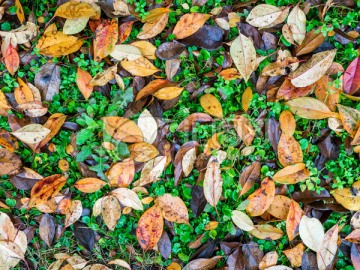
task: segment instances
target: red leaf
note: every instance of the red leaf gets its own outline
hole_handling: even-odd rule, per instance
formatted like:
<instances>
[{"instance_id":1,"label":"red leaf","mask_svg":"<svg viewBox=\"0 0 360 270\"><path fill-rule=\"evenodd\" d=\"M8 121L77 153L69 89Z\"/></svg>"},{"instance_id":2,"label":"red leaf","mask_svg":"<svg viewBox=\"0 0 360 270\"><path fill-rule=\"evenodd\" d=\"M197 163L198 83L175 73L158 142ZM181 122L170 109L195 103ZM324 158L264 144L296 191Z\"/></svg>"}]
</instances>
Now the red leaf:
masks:
<instances>
[{"instance_id":1,"label":"red leaf","mask_svg":"<svg viewBox=\"0 0 360 270\"><path fill-rule=\"evenodd\" d=\"M352 61L346 70L344 74L344 92L350 95L354 94L360 87L360 64L359 57L358 57Z\"/></svg>"},{"instance_id":2,"label":"red leaf","mask_svg":"<svg viewBox=\"0 0 360 270\"><path fill-rule=\"evenodd\" d=\"M16 50L10 42L9 46L8 46L5 51L4 60L6 67L8 71L11 75L14 75L18 68L19 68L20 60L19 56Z\"/></svg>"}]
</instances>

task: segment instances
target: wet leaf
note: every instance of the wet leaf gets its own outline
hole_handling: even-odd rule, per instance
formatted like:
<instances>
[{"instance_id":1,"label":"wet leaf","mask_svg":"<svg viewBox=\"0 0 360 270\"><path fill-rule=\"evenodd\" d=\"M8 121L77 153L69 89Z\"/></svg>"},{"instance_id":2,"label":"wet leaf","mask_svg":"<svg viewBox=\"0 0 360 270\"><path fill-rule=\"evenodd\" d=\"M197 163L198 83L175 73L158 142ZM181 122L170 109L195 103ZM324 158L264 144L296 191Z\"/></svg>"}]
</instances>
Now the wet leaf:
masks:
<instances>
[{"instance_id":1,"label":"wet leaf","mask_svg":"<svg viewBox=\"0 0 360 270\"><path fill-rule=\"evenodd\" d=\"M286 220L289 212L289 208L292 201L291 199L285 196L281 195L275 195L273 202L267 210L268 213L277 218L281 220Z\"/></svg>"},{"instance_id":2,"label":"wet leaf","mask_svg":"<svg viewBox=\"0 0 360 270\"><path fill-rule=\"evenodd\" d=\"M174 42L176 41L172 42L166 42L161 44L156 50L156 55L159 59L164 60L168 60L176 58L186 49L186 46L178 42Z\"/></svg>"},{"instance_id":3,"label":"wet leaf","mask_svg":"<svg viewBox=\"0 0 360 270\"><path fill-rule=\"evenodd\" d=\"M195 46L208 50L213 50L218 49L221 45L222 47L222 41L224 37L224 31L220 28L215 26L209 25L203 25L199 30L192 35L185 38L179 41L184 44L191 46Z\"/></svg>"},{"instance_id":4,"label":"wet leaf","mask_svg":"<svg viewBox=\"0 0 360 270\"><path fill-rule=\"evenodd\" d=\"M353 137L355 136L360 126L360 112L356 109L338 104L337 107L339 111L339 113L340 119L343 125L345 130Z\"/></svg>"},{"instance_id":5,"label":"wet leaf","mask_svg":"<svg viewBox=\"0 0 360 270\"><path fill-rule=\"evenodd\" d=\"M255 242L250 242L250 243L242 245L242 251L244 255L244 260L246 269L253 270L257 270L260 262L264 255L263 253L259 248L258 244L254 243Z\"/></svg>"},{"instance_id":6,"label":"wet leaf","mask_svg":"<svg viewBox=\"0 0 360 270\"><path fill-rule=\"evenodd\" d=\"M56 65L53 63L47 63L41 67L38 73L35 74L35 78L34 83L36 87L40 90L42 97L45 101L51 101L54 95L58 94L59 93L60 81L60 67Z\"/></svg>"},{"instance_id":7,"label":"wet leaf","mask_svg":"<svg viewBox=\"0 0 360 270\"><path fill-rule=\"evenodd\" d=\"M296 47L295 52L296 50L296 55L298 56L310 53L312 52L320 46L325 40L326 36L324 36L322 31L319 30L321 29L314 29L307 33L306 32L305 38L301 44L301 45Z\"/></svg>"},{"instance_id":8,"label":"wet leaf","mask_svg":"<svg viewBox=\"0 0 360 270\"><path fill-rule=\"evenodd\" d=\"M91 5L87 3L73 2L68 2L59 6L56 11L54 15L55 16L63 17L64 18L73 19L85 17L91 17L97 15L96 11Z\"/></svg>"},{"instance_id":9,"label":"wet leaf","mask_svg":"<svg viewBox=\"0 0 360 270\"><path fill-rule=\"evenodd\" d=\"M351 188L335 189L332 194L337 202L346 208L350 210L352 210L356 211L360 210L360 198L359 194L360 188L360 181L356 181L352 186Z\"/></svg>"},{"instance_id":10,"label":"wet leaf","mask_svg":"<svg viewBox=\"0 0 360 270\"><path fill-rule=\"evenodd\" d=\"M93 231L84 223L80 222L76 222L74 225L74 235L80 245L84 246L87 250L91 251L93 249L95 241L95 235Z\"/></svg>"},{"instance_id":11,"label":"wet leaf","mask_svg":"<svg viewBox=\"0 0 360 270\"><path fill-rule=\"evenodd\" d=\"M31 189L38 180L43 178L41 175L29 168L25 167L23 167L19 173L15 175L10 176L10 180L13 185L18 189L23 190L27 190Z\"/></svg>"}]
</instances>

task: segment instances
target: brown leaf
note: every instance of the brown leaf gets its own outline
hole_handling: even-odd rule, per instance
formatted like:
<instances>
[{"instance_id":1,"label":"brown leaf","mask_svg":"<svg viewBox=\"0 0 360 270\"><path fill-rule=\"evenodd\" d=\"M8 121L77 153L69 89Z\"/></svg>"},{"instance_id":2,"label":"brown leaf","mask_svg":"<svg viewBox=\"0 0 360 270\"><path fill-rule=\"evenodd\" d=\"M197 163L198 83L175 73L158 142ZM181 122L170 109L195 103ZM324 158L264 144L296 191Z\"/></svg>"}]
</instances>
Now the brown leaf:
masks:
<instances>
[{"instance_id":1,"label":"brown leaf","mask_svg":"<svg viewBox=\"0 0 360 270\"><path fill-rule=\"evenodd\" d=\"M296 163L298 164L290 165L282 169L275 173L276 174L272 177L275 182L282 184L296 184L296 183L305 181L310 175L310 172L306 167L304 163Z\"/></svg>"},{"instance_id":2,"label":"brown leaf","mask_svg":"<svg viewBox=\"0 0 360 270\"><path fill-rule=\"evenodd\" d=\"M77 69L76 78L76 82L78 87L83 95L84 95L85 99L88 99L93 91L93 86L89 84L92 78L91 74L87 71L84 70L80 68Z\"/></svg>"},{"instance_id":3,"label":"brown leaf","mask_svg":"<svg viewBox=\"0 0 360 270\"><path fill-rule=\"evenodd\" d=\"M314 29L307 33L306 32L305 38L301 45L296 47L296 56L298 56L310 53L320 46L325 40L327 36L324 36L322 31L318 28L319 29Z\"/></svg>"},{"instance_id":4,"label":"brown leaf","mask_svg":"<svg viewBox=\"0 0 360 270\"><path fill-rule=\"evenodd\" d=\"M144 186L150 183L152 183L158 181L160 176L164 170L166 166L166 156L159 156L147 162L142 169L139 181L140 181L140 186Z\"/></svg>"},{"instance_id":5,"label":"brown leaf","mask_svg":"<svg viewBox=\"0 0 360 270\"><path fill-rule=\"evenodd\" d=\"M318 266L320 270L325 269L330 269L333 262L336 257L337 251L337 245L339 230L338 224L336 224L325 233L325 236L323 241L317 252L317 258Z\"/></svg>"},{"instance_id":6,"label":"brown leaf","mask_svg":"<svg viewBox=\"0 0 360 270\"><path fill-rule=\"evenodd\" d=\"M241 197L243 195L251 189L257 179L258 180L260 177L260 173L261 165L259 161L254 161L256 162L251 163L251 165L247 166L240 175L239 180L239 185L243 186L242 187L240 194Z\"/></svg>"},{"instance_id":7,"label":"brown leaf","mask_svg":"<svg viewBox=\"0 0 360 270\"><path fill-rule=\"evenodd\" d=\"M108 117L103 117L102 119L105 125L105 131L112 137L117 140L124 142L131 143L142 142L143 140L143 136L142 132L138 126L135 123L128 119L123 117L111 116L106 116Z\"/></svg>"},{"instance_id":8,"label":"brown leaf","mask_svg":"<svg viewBox=\"0 0 360 270\"><path fill-rule=\"evenodd\" d=\"M64 224L65 228L70 226L76 222L77 221L78 221L82 214L83 210L82 204L80 200L74 200L72 201L65 218Z\"/></svg>"},{"instance_id":9,"label":"brown leaf","mask_svg":"<svg viewBox=\"0 0 360 270\"><path fill-rule=\"evenodd\" d=\"M305 248L305 246L301 243L290 249L284 250L283 252L286 256L290 262L292 267L300 267L302 264L302 258Z\"/></svg>"},{"instance_id":10,"label":"brown leaf","mask_svg":"<svg viewBox=\"0 0 360 270\"><path fill-rule=\"evenodd\" d=\"M346 236L345 240L358 244L359 244L360 240L360 229L356 229L354 230L353 230L350 234Z\"/></svg>"},{"instance_id":11,"label":"brown leaf","mask_svg":"<svg viewBox=\"0 0 360 270\"><path fill-rule=\"evenodd\" d=\"M221 146L218 140L221 133L216 133L212 135L212 136L207 142L204 148L204 154L207 156L211 155L212 151L214 150L218 150L222 147Z\"/></svg>"},{"instance_id":12,"label":"brown leaf","mask_svg":"<svg viewBox=\"0 0 360 270\"><path fill-rule=\"evenodd\" d=\"M352 136L350 137L354 137L356 133L360 126L360 112L356 109L338 104L337 107L339 111L340 119L343 125L345 130Z\"/></svg>"},{"instance_id":13,"label":"brown leaf","mask_svg":"<svg viewBox=\"0 0 360 270\"><path fill-rule=\"evenodd\" d=\"M133 26L133 25L135 21L127 21L129 22L125 22L120 25L119 28L118 33L119 31L119 39L118 44L125 42L131 33Z\"/></svg>"},{"instance_id":14,"label":"brown leaf","mask_svg":"<svg viewBox=\"0 0 360 270\"><path fill-rule=\"evenodd\" d=\"M121 206L118 200L115 196L111 195L107 195L102 198L101 203L101 214L106 225L110 231L114 230L117 224L117 223L121 216Z\"/></svg>"},{"instance_id":15,"label":"brown leaf","mask_svg":"<svg viewBox=\"0 0 360 270\"><path fill-rule=\"evenodd\" d=\"M352 244L351 249L351 260L355 269L360 269L360 250L359 245L356 244Z\"/></svg>"},{"instance_id":16,"label":"brown leaf","mask_svg":"<svg viewBox=\"0 0 360 270\"><path fill-rule=\"evenodd\" d=\"M66 119L66 115L65 115L61 113L55 113L50 116L44 125L44 127L50 130L50 132L35 148L35 150L39 149L46 145L60 130Z\"/></svg>"},{"instance_id":17,"label":"brown leaf","mask_svg":"<svg viewBox=\"0 0 360 270\"><path fill-rule=\"evenodd\" d=\"M74 186L79 190L85 193L91 193L95 192L99 190L107 184L107 183L99 179L95 178L83 178L75 183Z\"/></svg>"},{"instance_id":18,"label":"brown leaf","mask_svg":"<svg viewBox=\"0 0 360 270\"><path fill-rule=\"evenodd\" d=\"M40 90L42 97L45 101L52 101L53 96L57 94L58 94L61 80L60 79L60 67L56 65L53 63L47 63L41 67L38 73L35 74L34 85Z\"/></svg>"},{"instance_id":19,"label":"brown leaf","mask_svg":"<svg viewBox=\"0 0 360 270\"><path fill-rule=\"evenodd\" d=\"M286 220L286 231L290 242L291 241L299 234L299 227L301 218L303 214L303 212L300 206L296 201L292 200L291 204L289 205L289 209L288 214Z\"/></svg>"},{"instance_id":20,"label":"brown leaf","mask_svg":"<svg viewBox=\"0 0 360 270\"><path fill-rule=\"evenodd\" d=\"M246 269L253 270L257 270L259 266L259 264L264 255L263 253L264 252L260 250L258 244L254 243L255 242L250 242L250 243L242 245L242 251L244 255L244 260L246 268Z\"/></svg>"},{"instance_id":21,"label":"brown leaf","mask_svg":"<svg viewBox=\"0 0 360 270\"><path fill-rule=\"evenodd\" d=\"M14 153L4 148L0 148L0 175L10 175L17 174L22 165L21 159Z\"/></svg>"},{"instance_id":22,"label":"brown leaf","mask_svg":"<svg viewBox=\"0 0 360 270\"><path fill-rule=\"evenodd\" d=\"M266 253L259 264L259 269L262 270L263 270L269 267L277 265L276 264L278 259L278 255L276 251L271 251L267 253Z\"/></svg>"},{"instance_id":23,"label":"brown leaf","mask_svg":"<svg viewBox=\"0 0 360 270\"><path fill-rule=\"evenodd\" d=\"M292 135L290 136L283 132L278 143L278 155L279 161L284 167L298 163L301 163L303 160L303 155L302 150L299 143L296 141Z\"/></svg>"},{"instance_id":24,"label":"brown leaf","mask_svg":"<svg viewBox=\"0 0 360 270\"><path fill-rule=\"evenodd\" d=\"M290 79L286 78L285 80L278 90L276 94L276 98L279 99L289 100L292 99L306 96L310 94L313 90L313 86L311 85L304 87L296 87L292 84Z\"/></svg>"},{"instance_id":25,"label":"brown leaf","mask_svg":"<svg viewBox=\"0 0 360 270\"><path fill-rule=\"evenodd\" d=\"M293 201L289 198L285 196L281 195L275 195L274 199L272 203L267 210L267 212L271 214L273 216L281 220L286 220L288 215L290 205L292 202Z\"/></svg>"},{"instance_id":26,"label":"brown leaf","mask_svg":"<svg viewBox=\"0 0 360 270\"><path fill-rule=\"evenodd\" d=\"M211 16L212 15L198 13L194 12L196 13L190 13L183 15L177 23L173 31L173 33L176 37L178 39L182 39L187 37L193 34L202 27L205 23Z\"/></svg>"},{"instance_id":27,"label":"brown leaf","mask_svg":"<svg viewBox=\"0 0 360 270\"><path fill-rule=\"evenodd\" d=\"M177 131L186 132L191 132L194 126L195 128L196 124L197 123L209 123L213 122L213 121L212 117L207 114L203 113L193 113L187 117L178 125L177 130Z\"/></svg>"},{"instance_id":28,"label":"brown leaf","mask_svg":"<svg viewBox=\"0 0 360 270\"><path fill-rule=\"evenodd\" d=\"M249 203L246 208L247 213L251 216L259 216L263 214L269 207L273 201L274 200L275 192L275 186L274 181L273 181L268 177L261 182L261 187L258 189L248 197Z\"/></svg>"},{"instance_id":29,"label":"brown leaf","mask_svg":"<svg viewBox=\"0 0 360 270\"><path fill-rule=\"evenodd\" d=\"M317 99L323 102L328 106L331 111L335 111L340 98L340 89L338 89L333 85L332 80L329 76L323 76L322 78L315 83L315 88L314 92L316 96Z\"/></svg>"},{"instance_id":30,"label":"brown leaf","mask_svg":"<svg viewBox=\"0 0 360 270\"><path fill-rule=\"evenodd\" d=\"M138 221L138 225L136 229L136 236L142 249L144 250L153 249L158 242L163 232L164 220L162 216L161 209L155 205L145 211Z\"/></svg>"},{"instance_id":31,"label":"brown leaf","mask_svg":"<svg viewBox=\"0 0 360 270\"><path fill-rule=\"evenodd\" d=\"M30 207L36 206L44 203L48 201L58 194L60 190L65 184L67 180L65 176L59 174L55 174L41 179L34 185L31 191L31 196L28 205Z\"/></svg>"},{"instance_id":32,"label":"brown leaf","mask_svg":"<svg viewBox=\"0 0 360 270\"><path fill-rule=\"evenodd\" d=\"M252 142L255 136L255 131L252 125L249 120L242 115L236 115L234 119L234 127L238 135L242 140L246 146L249 146Z\"/></svg>"},{"instance_id":33,"label":"brown leaf","mask_svg":"<svg viewBox=\"0 0 360 270\"><path fill-rule=\"evenodd\" d=\"M171 11L169 8L157 8L150 10L148 15L146 16L145 21L146 22L143 26L142 30L137 36L138 39L148 39L154 37L162 32L165 28L168 22L168 18Z\"/></svg>"},{"instance_id":34,"label":"brown leaf","mask_svg":"<svg viewBox=\"0 0 360 270\"><path fill-rule=\"evenodd\" d=\"M183 270L187 270L212 269L214 268L220 259L222 259L223 256L214 256L216 257L208 258L204 258L196 259L190 262L186 265L184 266Z\"/></svg>"},{"instance_id":35,"label":"brown leaf","mask_svg":"<svg viewBox=\"0 0 360 270\"><path fill-rule=\"evenodd\" d=\"M220 165L218 161L214 160L214 161L210 162L207 167L204 179L204 194L206 199L211 206L213 206L216 210L216 206L219 200L222 193L222 187L223 181L221 176Z\"/></svg>"},{"instance_id":36,"label":"brown leaf","mask_svg":"<svg viewBox=\"0 0 360 270\"><path fill-rule=\"evenodd\" d=\"M48 214L44 214L39 225L39 230L40 238L45 242L48 247L50 247L55 235L55 223L53 218Z\"/></svg>"},{"instance_id":37,"label":"brown leaf","mask_svg":"<svg viewBox=\"0 0 360 270\"><path fill-rule=\"evenodd\" d=\"M180 197L175 197L168 193L167 193L162 196L158 197L155 201L155 205L156 205L161 209L163 217L167 220L171 222L189 224L189 220L187 207L183 201Z\"/></svg>"},{"instance_id":38,"label":"brown leaf","mask_svg":"<svg viewBox=\"0 0 360 270\"><path fill-rule=\"evenodd\" d=\"M10 180L13 185L18 189L23 190L28 190L32 188L37 181L43 178L41 175L29 168L25 167L23 167L19 173L15 175L10 176Z\"/></svg>"},{"instance_id":39,"label":"brown leaf","mask_svg":"<svg viewBox=\"0 0 360 270\"><path fill-rule=\"evenodd\" d=\"M130 145L128 148L130 152L130 158L134 159L137 162L146 162L154 158L159 155L159 153L157 149L152 145L148 143L144 142L141 142Z\"/></svg>"},{"instance_id":40,"label":"brown leaf","mask_svg":"<svg viewBox=\"0 0 360 270\"><path fill-rule=\"evenodd\" d=\"M118 40L118 27L117 20L113 19L109 22L110 21L105 21L102 23L96 28L94 42L94 59L95 61L99 61L109 55L115 48L115 46Z\"/></svg>"}]
</instances>

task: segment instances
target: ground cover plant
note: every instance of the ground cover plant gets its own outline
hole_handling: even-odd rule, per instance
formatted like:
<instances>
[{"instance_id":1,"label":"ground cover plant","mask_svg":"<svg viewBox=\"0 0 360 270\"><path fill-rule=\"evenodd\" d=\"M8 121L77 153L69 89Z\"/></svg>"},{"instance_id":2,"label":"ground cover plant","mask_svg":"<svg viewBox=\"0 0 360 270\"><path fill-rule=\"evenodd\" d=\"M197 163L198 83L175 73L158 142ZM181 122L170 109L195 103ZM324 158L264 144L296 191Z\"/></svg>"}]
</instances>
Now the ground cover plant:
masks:
<instances>
[{"instance_id":1,"label":"ground cover plant","mask_svg":"<svg viewBox=\"0 0 360 270\"><path fill-rule=\"evenodd\" d=\"M360 65L358 48L360 4L352 0L267 0L263 1L179 0L170 1L98 0L38 0L30 1L10 0L0 2L1 61L0 66L0 269L233 269L360 269L360 104Z\"/></svg>"}]
</instances>

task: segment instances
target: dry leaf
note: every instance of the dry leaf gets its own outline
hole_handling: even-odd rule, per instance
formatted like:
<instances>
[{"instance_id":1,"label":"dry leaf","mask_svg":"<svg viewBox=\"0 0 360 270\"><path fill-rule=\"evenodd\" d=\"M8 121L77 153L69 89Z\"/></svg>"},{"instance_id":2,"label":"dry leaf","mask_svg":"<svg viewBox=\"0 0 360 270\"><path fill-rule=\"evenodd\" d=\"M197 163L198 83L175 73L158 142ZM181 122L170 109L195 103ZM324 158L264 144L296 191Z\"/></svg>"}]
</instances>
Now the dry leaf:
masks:
<instances>
[{"instance_id":1,"label":"dry leaf","mask_svg":"<svg viewBox=\"0 0 360 270\"><path fill-rule=\"evenodd\" d=\"M94 46L94 59L95 61L99 61L107 56L115 50L115 46L118 40L118 27L117 20L113 19L110 22L106 21L105 22L100 24L96 29L95 33Z\"/></svg>"},{"instance_id":2,"label":"dry leaf","mask_svg":"<svg viewBox=\"0 0 360 270\"><path fill-rule=\"evenodd\" d=\"M250 231L254 229L255 228L253 223L251 219L244 213L240 211L236 210L233 210L232 213L232 217L231 215L232 220L237 227L244 231Z\"/></svg>"},{"instance_id":3,"label":"dry leaf","mask_svg":"<svg viewBox=\"0 0 360 270\"><path fill-rule=\"evenodd\" d=\"M276 240L282 237L284 233L283 233L281 229L274 227L268 224L264 224L260 225L255 225L255 229L251 230L249 233L256 237L260 239L264 239L269 240L267 239Z\"/></svg>"},{"instance_id":4,"label":"dry leaf","mask_svg":"<svg viewBox=\"0 0 360 270\"><path fill-rule=\"evenodd\" d=\"M167 193L157 198L156 197L155 203L161 210L163 217L167 220L171 222L189 224L189 220L187 207L183 201L180 197L175 197L168 193Z\"/></svg>"},{"instance_id":5,"label":"dry leaf","mask_svg":"<svg viewBox=\"0 0 360 270\"><path fill-rule=\"evenodd\" d=\"M204 185L203 183L204 193L205 197L208 203L216 209L216 206L219 200L222 193L222 187L223 181L221 175L219 162L215 160L215 161L210 162L207 167L204 179Z\"/></svg>"},{"instance_id":6,"label":"dry leaf","mask_svg":"<svg viewBox=\"0 0 360 270\"><path fill-rule=\"evenodd\" d=\"M117 224L117 223L121 216L121 206L118 200L115 196L111 195L107 195L102 198L101 203L101 212L104 222L110 231L114 230Z\"/></svg>"},{"instance_id":7,"label":"dry leaf","mask_svg":"<svg viewBox=\"0 0 360 270\"><path fill-rule=\"evenodd\" d=\"M64 18L71 19L75 19L85 17L89 18L90 17L97 15L96 11L90 4L86 3L75 2L71 1L63 4L58 7L54 15L54 16L58 16Z\"/></svg>"},{"instance_id":8,"label":"dry leaf","mask_svg":"<svg viewBox=\"0 0 360 270\"><path fill-rule=\"evenodd\" d=\"M67 213L66 214L65 220L64 224L65 228L68 227L76 222L81 217L83 209L82 204L80 200L75 200L73 201L72 201Z\"/></svg>"},{"instance_id":9,"label":"dry leaf","mask_svg":"<svg viewBox=\"0 0 360 270\"><path fill-rule=\"evenodd\" d=\"M137 59L132 61L121 61L121 64L123 68L134 76L144 77L152 75L160 70L155 67L149 60L143 57L141 57Z\"/></svg>"},{"instance_id":10,"label":"dry leaf","mask_svg":"<svg viewBox=\"0 0 360 270\"><path fill-rule=\"evenodd\" d=\"M99 190L107 184L107 183L99 179L95 178L83 178L75 183L74 186L79 190L86 193L91 193L95 192Z\"/></svg>"},{"instance_id":11,"label":"dry leaf","mask_svg":"<svg viewBox=\"0 0 360 270\"><path fill-rule=\"evenodd\" d=\"M281 195L275 195L273 202L271 204L267 210L268 213L277 218L281 220L286 220L288 215L290 205L292 202L293 201L289 198L285 196Z\"/></svg>"},{"instance_id":12,"label":"dry leaf","mask_svg":"<svg viewBox=\"0 0 360 270\"><path fill-rule=\"evenodd\" d=\"M176 37L178 39L183 39L189 36L190 36L199 30L211 16L211 15L207 14L203 14L194 12L195 13L192 13L184 14L177 23L174 28L173 33Z\"/></svg>"},{"instance_id":13,"label":"dry leaf","mask_svg":"<svg viewBox=\"0 0 360 270\"><path fill-rule=\"evenodd\" d=\"M135 123L128 119L123 117L111 116L106 116L108 117L103 117L102 119L105 125L105 131L112 137L117 140L124 142L131 143L142 142L143 140L143 134L141 130Z\"/></svg>"},{"instance_id":14,"label":"dry leaf","mask_svg":"<svg viewBox=\"0 0 360 270\"><path fill-rule=\"evenodd\" d=\"M138 126L142 132L142 133L144 137L144 142L151 144L155 141L156 137L157 137L158 125L155 119L150 112L146 109L139 115L139 117L137 122Z\"/></svg>"},{"instance_id":15,"label":"dry leaf","mask_svg":"<svg viewBox=\"0 0 360 270\"><path fill-rule=\"evenodd\" d=\"M310 175L310 172L306 167L304 163L296 163L298 164L290 165L280 170L273 175L273 180L278 183L283 184L296 184L296 183L305 181Z\"/></svg>"},{"instance_id":16,"label":"dry leaf","mask_svg":"<svg viewBox=\"0 0 360 270\"><path fill-rule=\"evenodd\" d=\"M292 267L300 267L302 264L302 258L305 248L305 246L301 243L290 249L284 250L283 252L286 256L290 262Z\"/></svg>"},{"instance_id":17,"label":"dry leaf","mask_svg":"<svg viewBox=\"0 0 360 270\"><path fill-rule=\"evenodd\" d=\"M247 199L249 202L246 208L247 213L251 216L259 216L263 214L269 207L272 203L274 199L275 193L275 186L274 181L273 181L268 177L261 182L261 187L251 194Z\"/></svg>"},{"instance_id":18,"label":"dry leaf","mask_svg":"<svg viewBox=\"0 0 360 270\"><path fill-rule=\"evenodd\" d=\"M296 141L292 135L287 135L286 133L282 133L280 137L280 139L278 143L278 156L280 164L285 167L291 165L298 163L301 163L303 160L303 155L302 150L299 143Z\"/></svg>"},{"instance_id":19,"label":"dry leaf","mask_svg":"<svg viewBox=\"0 0 360 270\"><path fill-rule=\"evenodd\" d=\"M339 230L338 224L336 224L326 232L323 241L320 246L317 252L317 261L319 270L326 270L330 268L336 256L337 252L337 246Z\"/></svg>"},{"instance_id":20,"label":"dry leaf","mask_svg":"<svg viewBox=\"0 0 360 270\"><path fill-rule=\"evenodd\" d=\"M316 99L309 97L301 97L289 101L285 103L289 108L292 113L306 119L322 119L330 117L334 117L337 118L337 114L330 111L330 109L322 102Z\"/></svg>"},{"instance_id":21,"label":"dry leaf","mask_svg":"<svg viewBox=\"0 0 360 270\"><path fill-rule=\"evenodd\" d=\"M247 87L244 92L241 99L241 102L243 110L247 113L248 110L251 103L252 97L252 89L249 87Z\"/></svg>"},{"instance_id":22,"label":"dry leaf","mask_svg":"<svg viewBox=\"0 0 360 270\"><path fill-rule=\"evenodd\" d=\"M133 179L135 174L135 166L134 161L132 158L128 158L111 166L109 170L105 173L108 178L111 186L121 187L125 187L129 186Z\"/></svg>"},{"instance_id":23,"label":"dry leaf","mask_svg":"<svg viewBox=\"0 0 360 270\"><path fill-rule=\"evenodd\" d=\"M127 188L118 188L114 190L110 193L113 195L118 199L120 203L126 207L129 207L135 210L143 210L143 206L140 200L137 195L134 191Z\"/></svg>"},{"instance_id":24,"label":"dry leaf","mask_svg":"<svg viewBox=\"0 0 360 270\"><path fill-rule=\"evenodd\" d=\"M242 115L236 115L234 119L234 127L238 135L247 147L248 146L252 143L252 142L255 136L255 131L252 125L249 120Z\"/></svg>"},{"instance_id":25,"label":"dry leaf","mask_svg":"<svg viewBox=\"0 0 360 270\"><path fill-rule=\"evenodd\" d=\"M94 86L90 85L90 80L91 82L92 78L91 74L87 71L83 70L80 68L77 69L76 78L76 82L79 89L85 98L86 99L88 99L93 91L93 87Z\"/></svg>"},{"instance_id":26,"label":"dry leaf","mask_svg":"<svg viewBox=\"0 0 360 270\"><path fill-rule=\"evenodd\" d=\"M166 165L166 156L159 156L147 162L142 169L139 181L140 181L140 186L144 186L150 183L156 182L157 181L164 170Z\"/></svg>"},{"instance_id":27,"label":"dry leaf","mask_svg":"<svg viewBox=\"0 0 360 270\"><path fill-rule=\"evenodd\" d=\"M210 94L206 94L200 97L200 104L205 111L206 112L211 115L216 117L223 118L223 114L221 105L217 98L214 95Z\"/></svg>"},{"instance_id":28,"label":"dry leaf","mask_svg":"<svg viewBox=\"0 0 360 270\"><path fill-rule=\"evenodd\" d=\"M288 214L286 220L286 231L290 242L291 241L299 234L299 227L301 219L303 212L300 206L296 201L292 200L291 204L289 205L289 209Z\"/></svg>"},{"instance_id":29,"label":"dry leaf","mask_svg":"<svg viewBox=\"0 0 360 270\"><path fill-rule=\"evenodd\" d=\"M302 240L306 246L316 252L319 251L322 245L324 238L325 235L323 227L321 223L318 219L314 218L310 218L304 215L301 219L299 227L299 233Z\"/></svg>"}]
</instances>

